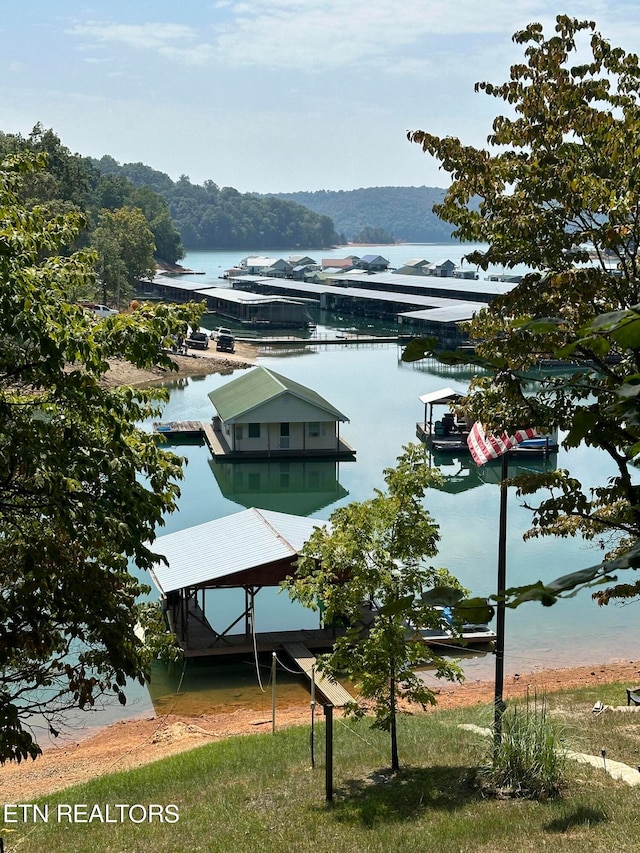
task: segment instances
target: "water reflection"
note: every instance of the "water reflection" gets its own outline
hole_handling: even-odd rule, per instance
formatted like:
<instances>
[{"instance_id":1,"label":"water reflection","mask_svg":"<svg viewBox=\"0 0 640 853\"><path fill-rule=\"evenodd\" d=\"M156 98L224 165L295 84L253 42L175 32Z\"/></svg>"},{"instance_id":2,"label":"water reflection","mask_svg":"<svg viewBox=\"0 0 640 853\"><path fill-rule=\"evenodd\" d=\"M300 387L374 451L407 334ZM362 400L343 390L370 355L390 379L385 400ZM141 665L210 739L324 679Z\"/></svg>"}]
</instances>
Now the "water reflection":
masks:
<instances>
[{"instance_id":1,"label":"water reflection","mask_svg":"<svg viewBox=\"0 0 640 853\"><path fill-rule=\"evenodd\" d=\"M443 453L432 449L429 454L429 461L431 466L437 468L443 476L444 480L442 484L435 487L441 490L452 494L461 493L486 484L492 484L499 485L502 471L502 460L496 460L489 462L482 466L478 466L474 463L469 454L459 454ZM528 473L540 473L557 470L557 453L551 453L547 457L526 459L514 456L509 459L508 473L510 477Z\"/></svg>"},{"instance_id":2,"label":"water reflection","mask_svg":"<svg viewBox=\"0 0 640 853\"><path fill-rule=\"evenodd\" d=\"M210 459L209 465L222 495L226 498L247 508L253 507L306 516L327 507L348 495L348 491L339 483L339 462L335 460L309 459L303 460L259 460L230 462Z\"/></svg>"}]
</instances>

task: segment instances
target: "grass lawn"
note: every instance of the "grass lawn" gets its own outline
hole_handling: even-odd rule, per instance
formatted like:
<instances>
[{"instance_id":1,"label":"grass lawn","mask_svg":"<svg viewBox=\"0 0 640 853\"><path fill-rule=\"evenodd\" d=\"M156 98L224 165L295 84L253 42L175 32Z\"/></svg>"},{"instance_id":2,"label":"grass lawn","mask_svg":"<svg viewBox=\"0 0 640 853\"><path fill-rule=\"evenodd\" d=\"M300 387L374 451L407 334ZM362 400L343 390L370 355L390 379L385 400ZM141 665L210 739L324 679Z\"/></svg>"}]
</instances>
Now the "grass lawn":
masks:
<instances>
[{"instance_id":1,"label":"grass lawn","mask_svg":"<svg viewBox=\"0 0 640 853\"><path fill-rule=\"evenodd\" d=\"M297 727L271 734L237 737L202 747L133 771L110 775L38 801L42 815L48 806L48 823L32 817L2 827L6 853L143 853L195 853L199 851L281 853L307 850L320 853L411 852L453 853L503 851L625 851L634 848L640 833L640 819L637 808L640 789L613 780L603 771L570 762L566 788L561 798L547 802L484 799L474 781L475 771L486 759L486 740L457 726L461 722L490 727L493 708L484 706L401 718L399 729L402 772L395 777L388 775L389 755L388 735L370 730L368 723L334 722L334 803L325 803L324 724L316 725L316 767L311 769L309 727ZM564 723L569 748L598 755L604 747L608 758L635 766L640 764L640 714L593 714L593 688L549 694L546 701L552 714ZM94 805L104 818L107 803L114 822L72 822L65 816L74 803L84 805L78 815L87 820ZM611 705L624 702L624 685L611 685L596 696ZM151 805L158 806L151 822L143 820ZM124 821L119 819L118 804L139 808L123 808ZM178 821L166 806L175 804Z\"/></svg>"}]
</instances>

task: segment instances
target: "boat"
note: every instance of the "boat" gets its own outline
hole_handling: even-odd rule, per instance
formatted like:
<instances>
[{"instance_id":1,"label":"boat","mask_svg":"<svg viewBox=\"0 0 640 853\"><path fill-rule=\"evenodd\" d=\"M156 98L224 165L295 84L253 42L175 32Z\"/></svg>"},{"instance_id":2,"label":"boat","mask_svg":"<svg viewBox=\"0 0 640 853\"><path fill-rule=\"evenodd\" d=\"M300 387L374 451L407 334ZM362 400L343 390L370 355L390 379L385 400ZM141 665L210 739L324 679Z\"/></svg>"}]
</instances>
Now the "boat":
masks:
<instances>
[{"instance_id":1,"label":"boat","mask_svg":"<svg viewBox=\"0 0 640 853\"><path fill-rule=\"evenodd\" d=\"M466 417L461 417L452 410L464 395L448 387L419 396L420 401L424 406L424 421L416 423L416 436L434 450L450 452L468 452L467 440L472 424ZM444 407L445 411L439 418L433 413L436 406Z\"/></svg>"},{"instance_id":2,"label":"boat","mask_svg":"<svg viewBox=\"0 0 640 853\"><path fill-rule=\"evenodd\" d=\"M451 608L436 605L433 609L439 616L440 624L432 627L424 627L418 628L409 621L404 622L406 640L420 642L429 647L467 647L484 646L494 643L496 639L496 632L490 627L489 622L494 616L494 609L489 605L489 621L485 622L477 622L465 621L456 625ZM360 619L365 631L369 629L375 620L379 609L376 602L363 603Z\"/></svg>"},{"instance_id":3,"label":"boat","mask_svg":"<svg viewBox=\"0 0 640 853\"><path fill-rule=\"evenodd\" d=\"M416 423L416 436L431 449L440 453L466 454L470 453L467 441L474 422L454 409L464 395L448 387L422 395L418 398L424 406L424 421ZM549 433L539 434L521 442L509 451L510 455L537 457L546 457L559 451L558 434L555 430ZM437 405L446 408L441 417L434 416L434 409Z\"/></svg>"},{"instance_id":4,"label":"boat","mask_svg":"<svg viewBox=\"0 0 640 853\"><path fill-rule=\"evenodd\" d=\"M474 622L466 621L456 625L453 612L449 607L437 606L433 608L440 615L441 623L439 627L417 629L407 622L407 636L421 641L428 646L469 646L484 645L494 643L496 639L496 632L490 627L489 622ZM494 608L489 605L488 610L489 621L495 616Z\"/></svg>"}]
</instances>

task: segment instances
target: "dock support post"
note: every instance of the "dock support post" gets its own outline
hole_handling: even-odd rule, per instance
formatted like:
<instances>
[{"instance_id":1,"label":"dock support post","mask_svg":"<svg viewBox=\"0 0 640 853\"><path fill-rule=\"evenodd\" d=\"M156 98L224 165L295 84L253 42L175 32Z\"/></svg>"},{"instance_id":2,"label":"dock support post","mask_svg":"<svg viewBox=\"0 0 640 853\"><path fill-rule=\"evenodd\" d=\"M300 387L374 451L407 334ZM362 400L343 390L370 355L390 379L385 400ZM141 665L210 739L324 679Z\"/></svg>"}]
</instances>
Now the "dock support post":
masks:
<instances>
[{"instance_id":1,"label":"dock support post","mask_svg":"<svg viewBox=\"0 0 640 853\"><path fill-rule=\"evenodd\" d=\"M276 657L276 653L272 651L272 670L271 674L272 688L272 734L275 733L276 727Z\"/></svg>"},{"instance_id":2,"label":"dock support post","mask_svg":"<svg viewBox=\"0 0 640 853\"><path fill-rule=\"evenodd\" d=\"M324 706L324 711L326 719L325 758L325 797L327 802L333 802L333 705L329 704Z\"/></svg>"}]
</instances>

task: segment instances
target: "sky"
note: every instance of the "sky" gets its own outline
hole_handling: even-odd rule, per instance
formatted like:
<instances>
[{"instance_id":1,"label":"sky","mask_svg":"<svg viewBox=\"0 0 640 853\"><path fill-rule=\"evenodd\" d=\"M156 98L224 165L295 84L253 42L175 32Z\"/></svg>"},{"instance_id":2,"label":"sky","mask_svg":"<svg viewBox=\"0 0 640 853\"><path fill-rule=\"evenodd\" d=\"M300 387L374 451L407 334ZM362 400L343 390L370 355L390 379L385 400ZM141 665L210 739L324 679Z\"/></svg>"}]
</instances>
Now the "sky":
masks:
<instances>
[{"instance_id":1,"label":"sky","mask_svg":"<svg viewBox=\"0 0 640 853\"><path fill-rule=\"evenodd\" d=\"M0 22L0 131L27 135L37 122L54 130L70 151L97 158L107 153L121 163L142 162L176 179L185 174L197 185L207 180L245 192L292 192L306 190L345 190L374 186L448 186L448 177L439 164L406 138L407 131L420 129L484 146L494 116L505 110L502 102L473 90L476 81L505 82L511 64L522 59L522 48L512 43L512 33L537 20L551 34L557 13L595 20L598 30L613 44L634 52L640 44L640 4L635 0L566 0L562 6L546 0L244 0L110 0L109 4L64 0L30 0L5 4Z\"/></svg>"}]
</instances>

